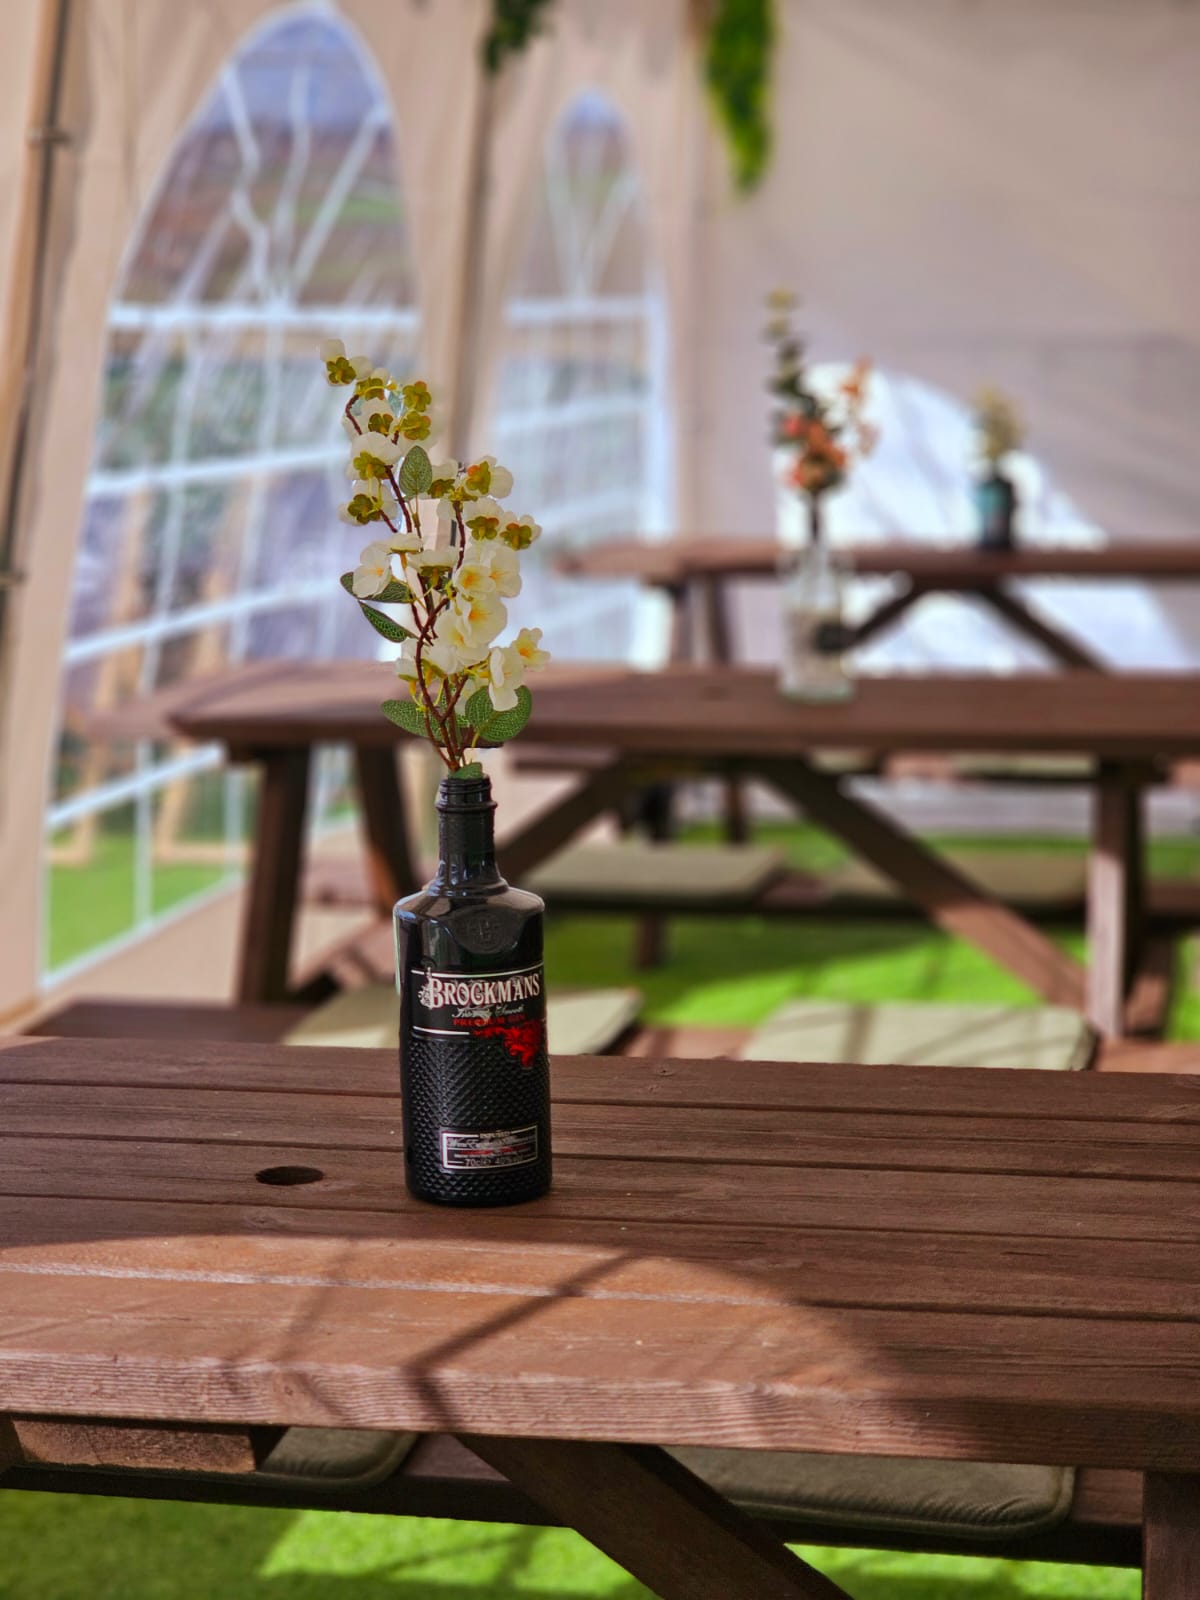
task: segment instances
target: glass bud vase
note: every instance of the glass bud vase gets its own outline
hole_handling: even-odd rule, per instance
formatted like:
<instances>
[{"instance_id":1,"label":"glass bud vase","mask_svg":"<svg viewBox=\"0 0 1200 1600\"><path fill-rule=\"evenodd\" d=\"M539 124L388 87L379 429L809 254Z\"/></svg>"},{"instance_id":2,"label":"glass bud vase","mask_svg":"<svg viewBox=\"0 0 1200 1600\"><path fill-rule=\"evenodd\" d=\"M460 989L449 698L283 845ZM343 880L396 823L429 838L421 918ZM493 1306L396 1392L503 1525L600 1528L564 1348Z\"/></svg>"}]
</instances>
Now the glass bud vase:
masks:
<instances>
[{"instance_id":1,"label":"glass bud vase","mask_svg":"<svg viewBox=\"0 0 1200 1600\"><path fill-rule=\"evenodd\" d=\"M807 701L829 702L847 699L854 691L846 654L847 632L844 620L842 575L820 532L819 504L814 501L809 544L788 552L782 579L783 653L779 688L786 697Z\"/></svg>"},{"instance_id":2,"label":"glass bud vase","mask_svg":"<svg viewBox=\"0 0 1200 1600\"><path fill-rule=\"evenodd\" d=\"M1015 548L1014 525L1017 506L1017 497L1014 482L994 466L976 485L975 497L979 518L979 542L982 549L996 551L1007 551Z\"/></svg>"}]
</instances>

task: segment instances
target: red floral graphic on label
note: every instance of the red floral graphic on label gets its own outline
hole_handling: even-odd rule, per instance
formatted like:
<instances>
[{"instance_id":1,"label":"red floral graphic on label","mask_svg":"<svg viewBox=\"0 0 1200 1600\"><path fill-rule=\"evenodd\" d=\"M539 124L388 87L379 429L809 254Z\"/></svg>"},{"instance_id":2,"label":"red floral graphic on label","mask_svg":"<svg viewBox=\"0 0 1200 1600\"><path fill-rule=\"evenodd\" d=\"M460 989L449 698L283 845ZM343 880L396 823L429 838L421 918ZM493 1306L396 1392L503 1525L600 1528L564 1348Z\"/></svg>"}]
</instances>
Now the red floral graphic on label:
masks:
<instances>
[{"instance_id":1,"label":"red floral graphic on label","mask_svg":"<svg viewBox=\"0 0 1200 1600\"><path fill-rule=\"evenodd\" d=\"M499 1038L510 1055L517 1059L524 1070L531 1069L540 1051L544 1046L545 1027L544 1020L539 1018L510 1021L465 1018L457 1019L458 1025L466 1027L476 1038Z\"/></svg>"}]
</instances>

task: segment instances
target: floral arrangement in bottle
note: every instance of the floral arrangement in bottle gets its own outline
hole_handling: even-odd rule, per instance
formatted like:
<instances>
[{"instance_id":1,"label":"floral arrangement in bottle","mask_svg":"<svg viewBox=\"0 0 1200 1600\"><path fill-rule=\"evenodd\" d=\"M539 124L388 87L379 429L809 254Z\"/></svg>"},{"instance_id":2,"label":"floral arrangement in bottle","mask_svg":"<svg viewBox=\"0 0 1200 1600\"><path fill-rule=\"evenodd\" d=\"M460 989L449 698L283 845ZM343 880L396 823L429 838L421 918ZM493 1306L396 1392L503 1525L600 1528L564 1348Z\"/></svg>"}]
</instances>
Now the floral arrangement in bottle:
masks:
<instances>
[{"instance_id":1,"label":"floral arrangement in bottle","mask_svg":"<svg viewBox=\"0 0 1200 1600\"><path fill-rule=\"evenodd\" d=\"M793 327L792 314L798 301L790 291L776 290L767 299L771 315L765 333L774 350L774 368L767 386L773 398L771 418L771 442L788 453L785 483L810 499L815 534L818 530L817 503L819 496L842 485L855 461L869 454L877 442L877 429L864 418L871 368L866 359L857 361L831 397L816 392L807 373L804 342Z\"/></svg>"},{"instance_id":2,"label":"floral arrangement in bottle","mask_svg":"<svg viewBox=\"0 0 1200 1600\"><path fill-rule=\"evenodd\" d=\"M1023 442L1024 430L1020 415L1011 399L998 389L989 387L980 391L975 401L975 422L980 453L983 460L989 467L995 469L1011 451L1018 449Z\"/></svg>"},{"instance_id":3,"label":"floral arrangement in bottle","mask_svg":"<svg viewBox=\"0 0 1200 1600\"><path fill-rule=\"evenodd\" d=\"M400 728L429 740L452 777L481 777L477 747L505 742L524 729L533 703L523 678L550 658L540 646L541 629L522 629L507 647L495 643L508 622L505 601L521 592L520 556L542 532L532 516L514 514L501 504L513 488L512 474L489 455L465 465L455 460L432 461L427 445L435 434L433 396L424 381L402 382L364 357L348 357L341 341L329 340L319 348L330 385L351 389L341 419L349 442L350 495L339 511L342 521L377 532L361 553L358 566L340 578L375 631L401 649L394 667L407 692L382 704L383 714ZM371 601L404 607L400 622Z\"/></svg>"},{"instance_id":4,"label":"floral arrangement in bottle","mask_svg":"<svg viewBox=\"0 0 1200 1600\"><path fill-rule=\"evenodd\" d=\"M1023 443L1024 429L1017 408L1006 395L994 388L984 388L977 397L975 405L975 425L979 451L985 471L974 488L980 525L979 537L982 548L1002 551L1011 549L1014 542L1018 498L1015 484L1002 467L1006 457Z\"/></svg>"}]
</instances>

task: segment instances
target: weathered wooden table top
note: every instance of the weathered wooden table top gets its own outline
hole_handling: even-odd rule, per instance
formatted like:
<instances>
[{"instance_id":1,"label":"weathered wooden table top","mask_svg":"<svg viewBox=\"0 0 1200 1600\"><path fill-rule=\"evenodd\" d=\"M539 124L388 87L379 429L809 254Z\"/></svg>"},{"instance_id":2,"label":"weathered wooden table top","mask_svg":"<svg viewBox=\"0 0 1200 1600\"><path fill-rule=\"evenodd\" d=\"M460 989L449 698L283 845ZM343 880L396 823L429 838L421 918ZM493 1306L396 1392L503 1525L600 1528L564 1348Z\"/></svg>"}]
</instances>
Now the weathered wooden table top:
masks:
<instances>
[{"instance_id":1,"label":"weathered wooden table top","mask_svg":"<svg viewBox=\"0 0 1200 1600\"><path fill-rule=\"evenodd\" d=\"M396 1427L565 1438L829 1449L1200 1470L1200 1078L565 1058L555 1061L556 1187L546 1199L514 1210L453 1212L418 1204L403 1192L394 1061L390 1053L132 1040L10 1040L0 1051L0 1412L224 1422Z\"/></svg>"},{"instance_id":2,"label":"weathered wooden table top","mask_svg":"<svg viewBox=\"0 0 1200 1600\"><path fill-rule=\"evenodd\" d=\"M899 539L837 546L838 559L861 575L904 575L925 583L954 588L1018 578L1123 579L1200 582L1200 541L1188 543L1124 541L1093 549L1022 546L1007 552L985 551L967 542L948 546ZM777 538L760 535L693 535L654 541L634 537L606 540L596 546L559 557L558 569L568 575L606 579L631 578L650 585L676 588L695 578L755 578L773 575L780 565L781 547Z\"/></svg>"},{"instance_id":3,"label":"weathered wooden table top","mask_svg":"<svg viewBox=\"0 0 1200 1600\"><path fill-rule=\"evenodd\" d=\"M1103 677L1090 673L863 677L846 702L821 705L787 700L778 693L774 674L766 670L678 665L654 672L572 664L551 668L534 682L534 709L526 736L542 744L590 745L656 755L784 757L822 748L867 748L877 751L1063 752L1120 760L1200 752L1200 674L1134 673ZM404 737L379 714L379 702L396 692L394 679L380 662L270 662L231 671L176 692L169 718L178 732L251 750L327 741L385 745Z\"/></svg>"}]
</instances>

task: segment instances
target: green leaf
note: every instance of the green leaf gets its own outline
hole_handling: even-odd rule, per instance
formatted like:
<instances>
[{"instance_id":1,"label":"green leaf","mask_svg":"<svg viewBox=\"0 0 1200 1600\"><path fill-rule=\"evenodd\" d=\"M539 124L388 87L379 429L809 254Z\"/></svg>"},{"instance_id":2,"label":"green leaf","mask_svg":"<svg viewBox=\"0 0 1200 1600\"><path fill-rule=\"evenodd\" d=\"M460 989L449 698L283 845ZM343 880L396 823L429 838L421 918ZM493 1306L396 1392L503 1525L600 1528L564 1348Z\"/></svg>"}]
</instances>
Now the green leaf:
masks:
<instances>
[{"instance_id":1,"label":"green leaf","mask_svg":"<svg viewBox=\"0 0 1200 1600\"><path fill-rule=\"evenodd\" d=\"M428 454L420 444L412 444L405 456L398 477L398 483L402 494L407 498L421 495L427 491L433 480L432 468Z\"/></svg>"},{"instance_id":2,"label":"green leaf","mask_svg":"<svg viewBox=\"0 0 1200 1600\"><path fill-rule=\"evenodd\" d=\"M377 632L393 643L399 643L414 636L410 631L372 606L360 601L359 605L363 614Z\"/></svg>"},{"instance_id":3,"label":"green leaf","mask_svg":"<svg viewBox=\"0 0 1200 1600\"><path fill-rule=\"evenodd\" d=\"M493 707L486 687L471 696L464 709L466 720L491 744L501 743L516 736L524 729L532 710L532 697L528 689L523 686L517 690L518 704L510 710L498 713Z\"/></svg>"},{"instance_id":4,"label":"green leaf","mask_svg":"<svg viewBox=\"0 0 1200 1600\"><path fill-rule=\"evenodd\" d=\"M450 778L463 779L476 779L481 778L485 775L483 765L477 761L465 765L449 774Z\"/></svg>"},{"instance_id":5,"label":"green leaf","mask_svg":"<svg viewBox=\"0 0 1200 1600\"><path fill-rule=\"evenodd\" d=\"M381 704L382 713L395 725L407 732L422 737L430 737L427 713L412 700L387 700Z\"/></svg>"},{"instance_id":6,"label":"green leaf","mask_svg":"<svg viewBox=\"0 0 1200 1600\"><path fill-rule=\"evenodd\" d=\"M381 603L400 603L407 604L413 602L414 596L410 587L394 577L381 592L372 598ZM353 590L353 572L348 572L341 575L340 581L343 588L357 600Z\"/></svg>"}]
</instances>

